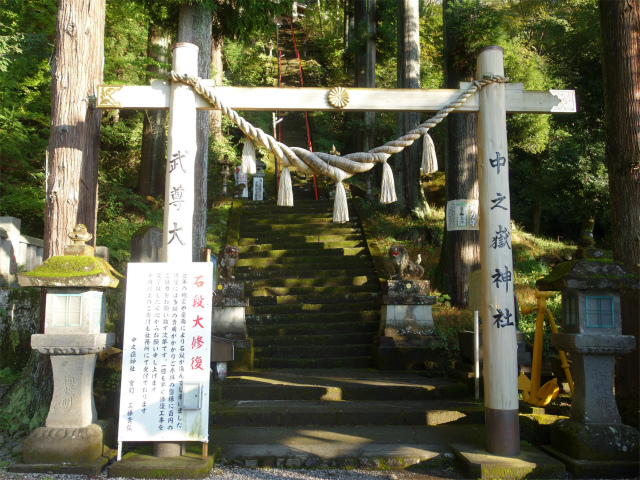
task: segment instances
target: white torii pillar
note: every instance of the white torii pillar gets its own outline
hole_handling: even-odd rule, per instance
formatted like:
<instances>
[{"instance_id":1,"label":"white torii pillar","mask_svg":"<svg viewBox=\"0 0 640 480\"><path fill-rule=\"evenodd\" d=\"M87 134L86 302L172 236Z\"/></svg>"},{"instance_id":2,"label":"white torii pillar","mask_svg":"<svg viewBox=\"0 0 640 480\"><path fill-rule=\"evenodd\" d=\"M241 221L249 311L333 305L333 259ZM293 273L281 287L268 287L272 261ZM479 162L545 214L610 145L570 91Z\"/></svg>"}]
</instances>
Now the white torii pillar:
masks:
<instances>
[{"instance_id":1,"label":"white torii pillar","mask_svg":"<svg viewBox=\"0 0 640 480\"><path fill-rule=\"evenodd\" d=\"M494 83L486 86L455 111L478 112L479 116L480 249L483 268L482 295L485 396L486 444L488 452L498 455L513 456L519 453L517 370L512 262L511 250L492 247L493 239L510 231L510 212L506 126L506 113L575 113L575 94L568 90L552 90L548 92L527 92L521 84ZM194 183L193 166L197 145L195 139L196 109L216 109L184 84L155 81L149 86L101 85L98 90L98 109L170 109L165 205L164 240L164 260L168 262L191 262L192 224ZM349 89L350 102L342 108L336 108L328 102L329 88L266 88L214 87L230 108L243 110L318 111L438 111L456 99L464 90ZM178 73L197 74L197 46L185 43L174 45L173 69ZM504 75L502 47L487 47L481 51L478 61L478 79L485 74ZM209 81L202 81L204 86L215 86Z\"/></svg>"},{"instance_id":2,"label":"white torii pillar","mask_svg":"<svg viewBox=\"0 0 640 480\"><path fill-rule=\"evenodd\" d=\"M512 456L518 455L520 451L517 376L517 351L513 283L513 266L511 249L505 247L497 248L505 242L494 242L493 239L511 231L507 134L506 121L505 83L492 83L482 88L479 93L478 137L479 214L480 258L482 277L483 359L486 447L489 452L497 455ZM477 63L477 79L487 75L504 76L503 51L502 47L492 46L480 51Z\"/></svg>"}]
</instances>

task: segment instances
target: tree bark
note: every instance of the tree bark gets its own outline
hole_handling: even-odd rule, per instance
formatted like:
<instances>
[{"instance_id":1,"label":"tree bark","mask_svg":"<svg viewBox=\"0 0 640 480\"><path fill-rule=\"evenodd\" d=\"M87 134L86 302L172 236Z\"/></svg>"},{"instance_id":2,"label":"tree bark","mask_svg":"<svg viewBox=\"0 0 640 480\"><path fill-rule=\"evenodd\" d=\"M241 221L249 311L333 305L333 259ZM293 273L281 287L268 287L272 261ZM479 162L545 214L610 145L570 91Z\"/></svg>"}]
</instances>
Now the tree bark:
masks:
<instances>
[{"instance_id":1,"label":"tree bark","mask_svg":"<svg viewBox=\"0 0 640 480\"><path fill-rule=\"evenodd\" d=\"M214 75L216 85L222 85L223 71L222 57L223 39L221 38L217 40L215 39L212 40L211 51L211 69ZM219 110L211 110L209 118L210 135L213 136L216 141L222 141L222 112Z\"/></svg>"},{"instance_id":2,"label":"tree bark","mask_svg":"<svg viewBox=\"0 0 640 480\"><path fill-rule=\"evenodd\" d=\"M144 196L156 196L164 194L166 155L166 110L145 110L144 114L140 169L138 178L137 193ZM148 57L159 63L167 63L167 50L169 41L166 35L162 33L157 25L150 25L148 32ZM166 70L152 64L148 69L149 73L148 80L164 77Z\"/></svg>"},{"instance_id":3,"label":"tree bark","mask_svg":"<svg viewBox=\"0 0 640 480\"><path fill-rule=\"evenodd\" d=\"M477 144L477 115L473 113L453 113L446 119L445 172L446 184L445 191L446 201L458 199L478 199ZM439 288L450 295L452 304L460 308L467 308L469 300L469 273L480 268L479 236L477 231L445 231L438 268ZM460 81L473 79L474 64L467 64L465 71L459 71L454 68L453 48L457 35L447 20L446 10L450 0L444 0L443 5L444 31L444 66L445 88L458 88Z\"/></svg>"},{"instance_id":4,"label":"tree bark","mask_svg":"<svg viewBox=\"0 0 640 480\"><path fill-rule=\"evenodd\" d=\"M605 156L608 169L614 258L640 274L640 50L640 0L599 0L600 14L605 110L605 125L606 145ZM637 290L633 292L624 292L622 296L622 333L635 335L637 346L633 353L618 358L616 375L616 394L617 398L639 399L639 346L640 320Z\"/></svg>"},{"instance_id":5,"label":"tree bark","mask_svg":"<svg viewBox=\"0 0 640 480\"><path fill-rule=\"evenodd\" d=\"M206 245L207 213L207 183L208 161L209 111L197 111L197 150L195 164L195 201L193 219L193 261L198 261L200 257L200 249ZM190 5L182 4L180 8L179 19L178 42L187 42L199 46L198 67L198 76L204 79L210 78L212 31L212 14L211 9L201 5Z\"/></svg>"},{"instance_id":6,"label":"tree bark","mask_svg":"<svg viewBox=\"0 0 640 480\"><path fill-rule=\"evenodd\" d=\"M419 3L414 0L397 0L398 14L398 88L420 88L420 49L419 26ZM398 208L407 212L416 218L423 219L428 212L428 208L422 187L420 175L421 157L421 141L416 141L409 147L405 148L396 161L394 172L397 176L396 181L398 199ZM420 124L420 113L408 112L397 115L398 133L403 135Z\"/></svg>"},{"instance_id":7,"label":"tree bark","mask_svg":"<svg viewBox=\"0 0 640 480\"><path fill-rule=\"evenodd\" d=\"M95 106L97 86L102 83L103 71L104 27L105 0L60 0L57 18L57 35L55 55L52 71L52 105L50 139L48 149L44 242L44 258L62 254L64 246L69 243L67 235L76 224L83 223L94 237L91 243L95 243L98 162L100 127L100 111Z\"/></svg>"}]
</instances>

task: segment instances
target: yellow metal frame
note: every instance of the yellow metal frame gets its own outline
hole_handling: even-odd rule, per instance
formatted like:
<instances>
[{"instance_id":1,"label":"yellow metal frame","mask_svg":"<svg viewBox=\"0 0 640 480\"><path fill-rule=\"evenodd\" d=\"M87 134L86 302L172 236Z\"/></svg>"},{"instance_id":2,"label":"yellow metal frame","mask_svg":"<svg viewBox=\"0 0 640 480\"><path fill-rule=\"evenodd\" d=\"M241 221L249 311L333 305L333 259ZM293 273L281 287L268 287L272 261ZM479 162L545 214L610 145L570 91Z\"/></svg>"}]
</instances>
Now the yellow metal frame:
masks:
<instances>
[{"instance_id":1,"label":"yellow metal frame","mask_svg":"<svg viewBox=\"0 0 640 480\"><path fill-rule=\"evenodd\" d=\"M556 379L551 380L541 387L540 385L541 377L544 320L546 315L553 333L559 333L553 317L547 306L547 300L555 294L555 292L541 292L536 289L535 295L537 300L537 306L521 306L521 314L529 314L537 309L536 326L532 359L531 380L522 372L518 379L518 389L522 391L523 399L526 402L541 407L546 405L556 398L559 392L559 388ZM574 385L567 360L564 351L559 351L559 357L569 385L571 395L573 395L574 389Z\"/></svg>"}]
</instances>

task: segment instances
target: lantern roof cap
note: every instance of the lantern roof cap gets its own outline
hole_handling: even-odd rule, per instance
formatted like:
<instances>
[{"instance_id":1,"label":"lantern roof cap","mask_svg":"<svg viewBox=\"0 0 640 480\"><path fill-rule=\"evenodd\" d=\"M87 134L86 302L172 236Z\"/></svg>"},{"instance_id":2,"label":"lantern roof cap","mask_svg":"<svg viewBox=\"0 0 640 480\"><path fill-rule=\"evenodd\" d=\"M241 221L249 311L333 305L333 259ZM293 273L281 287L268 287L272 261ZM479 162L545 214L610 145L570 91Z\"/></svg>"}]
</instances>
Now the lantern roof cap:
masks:
<instances>
[{"instance_id":1,"label":"lantern roof cap","mask_svg":"<svg viewBox=\"0 0 640 480\"><path fill-rule=\"evenodd\" d=\"M628 270L622 263L609 259L599 258L601 259L580 259L559 263L548 275L537 280L536 287L541 291L557 291L567 289L578 289L582 290L593 289L607 290L640 289L640 275Z\"/></svg>"}]
</instances>

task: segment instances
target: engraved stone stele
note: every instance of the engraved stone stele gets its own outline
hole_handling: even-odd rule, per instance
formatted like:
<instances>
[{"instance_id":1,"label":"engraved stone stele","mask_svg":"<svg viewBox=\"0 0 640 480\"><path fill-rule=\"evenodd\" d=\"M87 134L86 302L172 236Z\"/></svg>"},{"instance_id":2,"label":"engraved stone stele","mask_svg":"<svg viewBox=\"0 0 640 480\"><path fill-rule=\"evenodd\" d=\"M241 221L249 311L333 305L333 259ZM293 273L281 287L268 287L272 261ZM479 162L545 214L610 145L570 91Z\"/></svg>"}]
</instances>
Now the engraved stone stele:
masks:
<instances>
[{"instance_id":1,"label":"engraved stone stele","mask_svg":"<svg viewBox=\"0 0 640 480\"><path fill-rule=\"evenodd\" d=\"M613 388L615 356L629 353L636 347L634 335L622 335L620 290L639 289L640 276L627 270L620 263L602 258L602 253L596 250L588 231L583 230L576 260L561 263L555 266L549 275L537 281L536 286L541 291L561 290L562 296L562 333L551 334L551 345L570 354L572 375L575 383L570 418L556 422L551 428L551 446L545 447L547 452L564 462L572 473L580 478L598 476L605 471L608 477L624 477L638 475L639 431L622 423L615 400Z\"/></svg>"},{"instance_id":2,"label":"engraved stone stele","mask_svg":"<svg viewBox=\"0 0 640 480\"><path fill-rule=\"evenodd\" d=\"M55 472L66 473L88 472L98 474L110 459L109 449L105 449L105 423L98 421L93 394L93 384L96 354L110 347L115 341L115 334L105 332L105 293L107 288L115 288L119 282L119 275L104 259L94 256L94 248L84 243L92 238L83 225L77 225L69 235L73 243L65 247L64 255L51 257L32 271L17 276L21 286L47 287L44 334L31 335L32 349L51 356L54 390L45 426L34 430L25 441L23 447L23 463L9 467L18 472L45 472L55 466Z\"/></svg>"}]
</instances>

